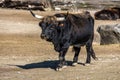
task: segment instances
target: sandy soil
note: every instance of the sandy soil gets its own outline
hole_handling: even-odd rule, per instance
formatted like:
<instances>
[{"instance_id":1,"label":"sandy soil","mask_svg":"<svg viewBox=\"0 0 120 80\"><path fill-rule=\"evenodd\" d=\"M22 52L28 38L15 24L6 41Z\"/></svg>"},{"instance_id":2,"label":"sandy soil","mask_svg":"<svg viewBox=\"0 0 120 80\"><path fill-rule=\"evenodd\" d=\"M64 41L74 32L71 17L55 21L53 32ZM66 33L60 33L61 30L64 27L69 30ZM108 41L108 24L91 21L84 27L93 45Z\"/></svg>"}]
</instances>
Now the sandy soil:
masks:
<instances>
[{"instance_id":1,"label":"sandy soil","mask_svg":"<svg viewBox=\"0 0 120 80\"><path fill-rule=\"evenodd\" d=\"M41 31L41 30L38 25L39 20L33 18L29 12L27 11L22 10L18 10L0 9L0 80L120 80L120 44L108 45L100 46L99 43L99 36L96 30L98 26L98 25L107 24L113 24L120 23L120 20L114 21L95 21L95 30L94 49L99 60L97 61L92 60L92 61L91 65L85 66L81 65L83 64L79 64L75 67L72 67L71 65L74 53L73 55L71 48L70 48L66 56L66 59L68 63L68 67L60 72L55 71L56 64L58 63L58 53L53 50L53 46L52 44L40 39L39 35ZM84 63L86 58L86 52L84 47L82 47L81 53L79 57L79 61L80 63ZM46 15L55 13L57 12L41 12L37 11L35 12L42 15ZM91 11L92 15L95 11Z\"/></svg>"}]
</instances>

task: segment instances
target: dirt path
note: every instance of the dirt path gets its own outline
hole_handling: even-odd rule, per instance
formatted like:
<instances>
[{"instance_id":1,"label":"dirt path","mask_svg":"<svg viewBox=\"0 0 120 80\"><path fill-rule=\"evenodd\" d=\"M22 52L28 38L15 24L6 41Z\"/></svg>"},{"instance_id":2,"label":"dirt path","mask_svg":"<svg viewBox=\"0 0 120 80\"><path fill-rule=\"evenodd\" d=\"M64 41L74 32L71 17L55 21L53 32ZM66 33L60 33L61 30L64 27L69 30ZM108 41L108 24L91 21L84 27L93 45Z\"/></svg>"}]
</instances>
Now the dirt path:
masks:
<instances>
[{"instance_id":1,"label":"dirt path","mask_svg":"<svg viewBox=\"0 0 120 80\"><path fill-rule=\"evenodd\" d=\"M55 68L58 62L58 54L53 50L53 46L52 45L45 42L43 40L42 44L41 41L33 39L32 41L31 37L26 44L26 40L18 41L20 40L14 41L0 41L0 64L0 80L49 80L47 79L52 80L119 80L120 78L120 55L120 45L114 45L104 46L94 45L94 48L98 58L100 59L97 61L92 60L92 61L91 65L85 66L81 65L83 64L79 64L75 67L72 67L71 64L72 64L73 54L70 48L66 56L67 61L68 63L68 67L60 72L55 71ZM80 63L84 63L86 58L86 52L84 47L83 46L81 53L81 54L79 57L79 61Z\"/></svg>"},{"instance_id":2,"label":"dirt path","mask_svg":"<svg viewBox=\"0 0 120 80\"><path fill-rule=\"evenodd\" d=\"M37 20L32 17L31 16L28 11L18 10L12 10L0 9L0 80L120 80L120 44L116 45L111 45L101 46L97 43L99 38L97 33L95 29L96 39L96 41L94 45L94 49L99 60L97 61L92 60L92 61L91 65L85 66L81 65L83 64L79 64L75 67L72 67L71 65L73 57L73 53L70 48L66 56L67 61L68 63L68 67L62 71L60 72L56 72L54 68L55 68L57 63L58 63L58 53L56 53L53 49L53 45L39 38L40 30L39 26L37 25L39 20ZM96 21L95 28L96 29L98 25L105 24L115 24L120 22L120 21ZM80 63L84 63L86 58L86 52L84 46L79 57L79 61ZM39 14L43 15L47 15L49 13L42 12ZM49 14L53 14L52 12ZM40 12L35 12L38 13Z\"/></svg>"}]
</instances>

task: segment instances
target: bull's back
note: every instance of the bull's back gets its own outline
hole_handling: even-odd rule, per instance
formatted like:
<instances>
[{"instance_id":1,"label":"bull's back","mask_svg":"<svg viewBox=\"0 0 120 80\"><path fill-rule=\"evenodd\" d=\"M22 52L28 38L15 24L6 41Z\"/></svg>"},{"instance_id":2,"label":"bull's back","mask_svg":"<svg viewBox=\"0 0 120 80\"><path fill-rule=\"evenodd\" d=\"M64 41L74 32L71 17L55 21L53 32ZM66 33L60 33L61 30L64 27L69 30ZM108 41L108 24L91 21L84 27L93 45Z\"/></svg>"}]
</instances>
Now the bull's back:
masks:
<instances>
[{"instance_id":1,"label":"bull's back","mask_svg":"<svg viewBox=\"0 0 120 80\"><path fill-rule=\"evenodd\" d=\"M79 15L76 20L76 18L73 18L73 24L75 24L71 27L74 28L72 30L72 34L71 32L72 36L71 36L72 42L70 43L75 44L83 44L87 42L91 37L94 33L94 20L91 16L87 17L86 17Z\"/></svg>"}]
</instances>

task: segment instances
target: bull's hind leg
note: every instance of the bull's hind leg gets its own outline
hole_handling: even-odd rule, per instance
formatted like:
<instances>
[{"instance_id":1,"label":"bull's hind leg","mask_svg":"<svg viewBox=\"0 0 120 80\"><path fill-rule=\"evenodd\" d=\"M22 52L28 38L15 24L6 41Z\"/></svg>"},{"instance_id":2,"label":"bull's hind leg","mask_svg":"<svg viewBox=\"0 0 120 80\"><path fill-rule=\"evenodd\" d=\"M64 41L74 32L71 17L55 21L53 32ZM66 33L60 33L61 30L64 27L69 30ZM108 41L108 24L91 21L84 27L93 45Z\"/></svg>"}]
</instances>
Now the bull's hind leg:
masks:
<instances>
[{"instance_id":1,"label":"bull's hind leg","mask_svg":"<svg viewBox=\"0 0 120 80\"><path fill-rule=\"evenodd\" d=\"M79 47L74 46L73 48L75 52L73 60L73 65L72 63L73 66L77 65L79 53L81 49L80 45Z\"/></svg>"},{"instance_id":2,"label":"bull's hind leg","mask_svg":"<svg viewBox=\"0 0 120 80\"><path fill-rule=\"evenodd\" d=\"M91 61L91 51L90 53L91 49L91 46L88 42L86 45L87 56L86 63L90 63Z\"/></svg>"},{"instance_id":3,"label":"bull's hind leg","mask_svg":"<svg viewBox=\"0 0 120 80\"><path fill-rule=\"evenodd\" d=\"M59 63L57 68L56 69L57 71L61 71L63 68L67 67L67 64L65 60L65 56L67 52L68 48L64 48L64 50L63 48L61 52L60 50L59 57Z\"/></svg>"}]
</instances>

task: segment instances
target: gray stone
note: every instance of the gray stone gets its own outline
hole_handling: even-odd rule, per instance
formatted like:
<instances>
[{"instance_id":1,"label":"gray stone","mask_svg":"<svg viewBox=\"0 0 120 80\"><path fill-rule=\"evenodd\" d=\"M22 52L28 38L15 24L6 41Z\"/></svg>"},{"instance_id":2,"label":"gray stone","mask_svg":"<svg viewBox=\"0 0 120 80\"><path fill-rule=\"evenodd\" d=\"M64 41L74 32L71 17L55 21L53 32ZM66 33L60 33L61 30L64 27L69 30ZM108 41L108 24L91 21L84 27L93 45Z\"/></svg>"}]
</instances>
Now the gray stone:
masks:
<instances>
[{"instance_id":1,"label":"gray stone","mask_svg":"<svg viewBox=\"0 0 120 80\"><path fill-rule=\"evenodd\" d=\"M119 44L120 42L120 24L115 24L117 25L102 25L98 26L97 30L100 35L100 43L101 45L110 44Z\"/></svg>"}]
</instances>

